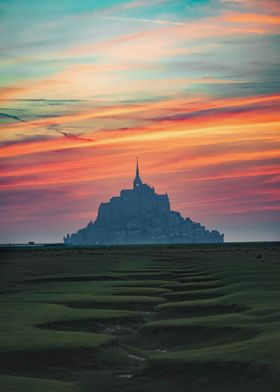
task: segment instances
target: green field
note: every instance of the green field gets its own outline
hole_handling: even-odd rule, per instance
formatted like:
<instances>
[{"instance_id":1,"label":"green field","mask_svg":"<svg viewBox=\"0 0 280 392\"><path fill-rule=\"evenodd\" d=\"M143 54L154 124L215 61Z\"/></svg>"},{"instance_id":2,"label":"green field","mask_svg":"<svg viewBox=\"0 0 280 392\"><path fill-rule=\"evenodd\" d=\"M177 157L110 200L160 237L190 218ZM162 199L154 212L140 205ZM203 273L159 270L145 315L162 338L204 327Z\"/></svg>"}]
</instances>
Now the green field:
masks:
<instances>
[{"instance_id":1,"label":"green field","mask_svg":"<svg viewBox=\"0 0 280 392\"><path fill-rule=\"evenodd\" d=\"M122 391L175 392L280 392L280 243L264 243L258 244L192 245L120 247L48 247L0 248L1 264L0 285L0 392L88 392Z\"/></svg>"}]
</instances>

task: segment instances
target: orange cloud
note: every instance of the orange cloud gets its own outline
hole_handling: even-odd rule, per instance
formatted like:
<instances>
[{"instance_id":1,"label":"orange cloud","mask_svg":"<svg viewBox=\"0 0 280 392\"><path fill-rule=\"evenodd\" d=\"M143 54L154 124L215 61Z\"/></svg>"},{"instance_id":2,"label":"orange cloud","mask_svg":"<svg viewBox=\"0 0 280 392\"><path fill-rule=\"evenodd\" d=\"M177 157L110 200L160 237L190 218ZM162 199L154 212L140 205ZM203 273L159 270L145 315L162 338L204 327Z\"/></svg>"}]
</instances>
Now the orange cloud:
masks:
<instances>
[{"instance_id":1,"label":"orange cloud","mask_svg":"<svg viewBox=\"0 0 280 392\"><path fill-rule=\"evenodd\" d=\"M262 24L269 25L279 25L280 23L280 15L266 15L260 14L248 13L230 12L225 15L225 20L231 23L251 24L262 25Z\"/></svg>"},{"instance_id":2,"label":"orange cloud","mask_svg":"<svg viewBox=\"0 0 280 392\"><path fill-rule=\"evenodd\" d=\"M49 117L22 123L16 123L2 126L2 131L11 138L14 132L16 138L19 131L23 135L27 132L47 132L51 135L54 125L60 132L59 126L65 127L77 123L82 124L89 121L114 117L127 119L131 116L139 116L139 121L147 124L123 130L99 131L76 136L68 133L62 138L55 138L48 140L19 143L2 147L2 157L20 154L25 154L56 149L78 148L92 144L96 146L116 145L128 142L149 142L183 137L187 137L193 140L201 139L200 135L208 138L210 143L212 137L228 137L229 135L237 137L241 140L253 134L263 137L262 130L274 132L278 130L280 119L277 109L280 99L278 94L261 96L240 98L214 99L207 97L198 97L191 99L178 98L164 101L143 103L128 105L116 105L106 106L75 112L71 114L54 117Z\"/></svg>"}]
</instances>

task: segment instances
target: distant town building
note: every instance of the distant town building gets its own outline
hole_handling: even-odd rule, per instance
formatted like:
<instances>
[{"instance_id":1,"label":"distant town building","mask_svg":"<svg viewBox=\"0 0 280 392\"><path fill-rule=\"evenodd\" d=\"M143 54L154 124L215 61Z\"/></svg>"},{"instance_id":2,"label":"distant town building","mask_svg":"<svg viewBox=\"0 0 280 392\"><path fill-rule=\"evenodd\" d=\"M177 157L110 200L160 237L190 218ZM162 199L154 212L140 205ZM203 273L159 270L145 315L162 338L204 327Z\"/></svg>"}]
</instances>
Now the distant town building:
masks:
<instances>
[{"instance_id":1,"label":"distant town building","mask_svg":"<svg viewBox=\"0 0 280 392\"><path fill-rule=\"evenodd\" d=\"M146 244L169 243L222 243L224 240L224 235L215 230L209 231L199 223L194 222L189 218L183 218L179 212L171 211L169 199L167 194L160 195L155 192L154 188L142 182L139 172L138 160L137 158L136 174L133 184L133 189L126 189L121 191L119 197L112 197L109 202L100 204L97 218L95 222L91 222L84 228L72 234L68 234L63 238L65 244L74 245L85 245L96 244L100 245L111 244L121 245L122 244Z\"/></svg>"}]
</instances>

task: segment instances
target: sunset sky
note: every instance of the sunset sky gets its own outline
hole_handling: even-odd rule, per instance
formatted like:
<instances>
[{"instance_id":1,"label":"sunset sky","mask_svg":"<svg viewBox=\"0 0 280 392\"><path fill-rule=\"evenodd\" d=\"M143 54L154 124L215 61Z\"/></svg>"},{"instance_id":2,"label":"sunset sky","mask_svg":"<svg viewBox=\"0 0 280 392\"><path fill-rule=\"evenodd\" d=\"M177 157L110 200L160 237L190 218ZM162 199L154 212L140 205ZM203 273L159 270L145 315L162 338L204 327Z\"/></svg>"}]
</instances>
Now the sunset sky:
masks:
<instances>
[{"instance_id":1,"label":"sunset sky","mask_svg":"<svg viewBox=\"0 0 280 392\"><path fill-rule=\"evenodd\" d=\"M1 221L0 242L61 241L64 234L73 232L95 219L99 203L119 194L119 190L131 187L135 171L135 160L138 155L142 180L154 186L158 193L168 192L172 208L212 229L225 233L225 241L266 240L280 240L280 77L279 66L280 48L280 0L136 0L132 1L98 0L0 0L0 83L1 181L0 185Z\"/></svg>"}]
</instances>

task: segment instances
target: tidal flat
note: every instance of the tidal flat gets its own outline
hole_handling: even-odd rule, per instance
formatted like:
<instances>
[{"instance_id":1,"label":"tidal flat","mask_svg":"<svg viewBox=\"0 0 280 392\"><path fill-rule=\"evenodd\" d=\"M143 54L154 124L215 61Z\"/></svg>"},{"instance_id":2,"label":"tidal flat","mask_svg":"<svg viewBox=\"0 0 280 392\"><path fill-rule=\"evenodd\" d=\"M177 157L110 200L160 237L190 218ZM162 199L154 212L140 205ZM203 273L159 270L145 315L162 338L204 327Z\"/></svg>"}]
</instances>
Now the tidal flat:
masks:
<instances>
[{"instance_id":1,"label":"tidal flat","mask_svg":"<svg viewBox=\"0 0 280 392\"><path fill-rule=\"evenodd\" d=\"M34 247L0 247L0 390L4 392L108 392L170 392L278 392L280 388L280 243L237 243L210 245L161 245L89 247L48 246Z\"/></svg>"}]
</instances>

